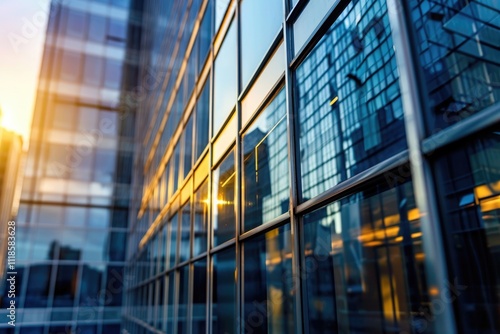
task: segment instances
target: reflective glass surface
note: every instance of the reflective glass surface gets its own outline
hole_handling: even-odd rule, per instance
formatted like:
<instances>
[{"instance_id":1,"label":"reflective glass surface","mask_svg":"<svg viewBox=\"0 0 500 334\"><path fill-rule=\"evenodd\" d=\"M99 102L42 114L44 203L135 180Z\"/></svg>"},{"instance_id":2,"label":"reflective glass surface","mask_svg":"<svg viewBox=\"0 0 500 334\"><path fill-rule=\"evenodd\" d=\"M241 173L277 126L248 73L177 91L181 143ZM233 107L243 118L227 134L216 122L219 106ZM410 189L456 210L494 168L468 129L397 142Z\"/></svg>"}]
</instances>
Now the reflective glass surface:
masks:
<instances>
[{"instance_id":1,"label":"reflective glass surface","mask_svg":"<svg viewBox=\"0 0 500 334\"><path fill-rule=\"evenodd\" d=\"M193 268L193 282L192 305L192 334L204 334L206 327L206 317L207 299L206 294L207 264L205 259L203 259L194 263Z\"/></svg>"},{"instance_id":2,"label":"reflective glass surface","mask_svg":"<svg viewBox=\"0 0 500 334\"><path fill-rule=\"evenodd\" d=\"M168 301L166 322L166 332L169 333L173 333L174 331L174 323L176 319L174 319L174 305L176 289L175 286L175 270L168 275Z\"/></svg>"},{"instance_id":3,"label":"reflective glass surface","mask_svg":"<svg viewBox=\"0 0 500 334\"><path fill-rule=\"evenodd\" d=\"M243 136L243 155L244 175L243 179L244 213L244 227L245 231L271 220L288 210L290 192L289 191L289 176L288 163L285 91L281 90L271 103L262 111Z\"/></svg>"},{"instance_id":4,"label":"reflective glass surface","mask_svg":"<svg viewBox=\"0 0 500 334\"><path fill-rule=\"evenodd\" d=\"M194 239L193 252L193 256L199 255L207 251L207 238L208 224L209 214L208 209L209 209L208 186L208 179L200 187L196 192L194 198L193 227Z\"/></svg>"},{"instance_id":5,"label":"reflective glass surface","mask_svg":"<svg viewBox=\"0 0 500 334\"><path fill-rule=\"evenodd\" d=\"M390 185L382 179L375 186L367 187L362 191L337 201L304 217L304 251L305 261L303 270L306 274L306 305L311 333L323 333L324 328L336 329L340 333L358 333L413 332L415 324L422 320L423 309L428 312L429 298L425 279L420 224L420 215L415 203L411 182Z\"/></svg>"},{"instance_id":6,"label":"reflective glass surface","mask_svg":"<svg viewBox=\"0 0 500 334\"><path fill-rule=\"evenodd\" d=\"M199 158L207 145L209 140L209 122L210 110L209 106L210 98L210 89L209 81L208 79L203 88L200 96L196 106L196 116L195 139L195 161Z\"/></svg>"},{"instance_id":7,"label":"reflective glass surface","mask_svg":"<svg viewBox=\"0 0 500 334\"><path fill-rule=\"evenodd\" d=\"M212 213L212 224L213 228L214 244L218 245L235 237L236 218L235 209L236 209L235 196L236 177L235 172L235 162L234 151L230 151L232 152L225 158L217 169L213 173Z\"/></svg>"},{"instance_id":8,"label":"reflective glass surface","mask_svg":"<svg viewBox=\"0 0 500 334\"><path fill-rule=\"evenodd\" d=\"M235 272L236 268L235 257L235 249L232 247L216 254L213 258L213 265L212 269L213 273L212 294L213 298L212 303L212 328L214 333L235 333L236 303L236 277Z\"/></svg>"},{"instance_id":9,"label":"reflective glass surface","mask_svg":"<svg viewBox=\"0 0 500 334\"><path fill-rule=\"evenodd\" d=\"M428 94L427 104L430 108L429 123L429 132L433 133L443 128L447 127L500 101L500 6L497 0L483 0L461 1L455 0L419 1L411 0L410 6L417 39L416 44L419 54L419 60L424 80L424 88Z\"/></svg>"},{"instance_id":10,"label":"reflective glass surface","mask_svg":"<svg viewBox=\"0 0 500 334\"><path fill-rule=\"evenodd\" d=\"M256 333L294 333L295 324L294 319L294 294L292 264L292 242L289 223L286 226L276 229L244 243L244 272L243 276L244 286L244 328L247 332L252 330Z\"/></svg>"},{"instance_id":11,"label":"reflective glass surface","mask_svg":"<svg viewBox=\"0 0 500 334\"><path fill-rule=\"evenodd\" d=\"M297 83L296 87L300 154L300 162L303 200L311 198L400 151L406 147L405 133L395 57L385 0L351 2L296 71Z\"/></svg>"},{"instance_id":12,"label":"reflective glass surface","mask_svg":"<svg viewBox=\"0 0 500 334\"><path fill-rule=\"evenodd\" d=\"M190 255L190 230L191 210L190 201L181 208L181 217L180 234L179 257L179 262L181 263L189 259Z\"/></svg>"},{"instance_id":13,"label":"reflective glass surface","mask_svg":"<svg viewBox=\"0 0 500 334\"><path fill-rule=\"evenodd\" d=\"M467 141L442 155L436 163L436 175L441 203L441 215L444 225L444 232L450 256L449 261L451 268L451 295L458 306L457 318L464 333L494 333L500 331L500 320L499 316L500 302L500 142L500 129L497 125L494 129Z\"/></svg>"},{"instance_id":14,"label":"reflective glass surface","mask_svg":"<svg viewBox=\"0 0 500 334\"><path fill-rule=\"evenodd\" d=\"M167 268L171 268L176 264L177 246L178 221L178 216L176 213L171 219L169 222L168 226L169 232L169 238L167 244L169 248L168 263Z\"/></svg>"},{"instance_id":15,"label":"reflective glass surface","mask_svg":"<svg viewBox=\"0 0 500 334\"><path fill-rule=\"evenodd\" d=\"M269 48L274 38L277 34L281 26L283 19L283 0L245 0L240 3L241 19L241 79L242 87L246 86L251 76ZM255 23L258 16L258 24Z\"/></svg>"},{"instance_id":16,"label":"reflective glass surface","mask_svg":"<svg viewBox=\"0 0 500 334\"><path fill-rule=\"evenodd\" d=\"M215 30L217 31L223 19L225 13L230 2L230 0L211 0L216 3L215 4Z\"/></svg>"},{"instance_id":17,"label":"reflective glass surface","mask_svg":"<svg viewBox=\"0 0 500 334\"><path fill-rule=\"evenodd\" d=\"M188 309L189 283L189 265L186 265L179 270L179 289L177 321L177 333L179 334L188 333Z\"/></svg>"},{"instance_id":18,"label":"reflective glass surface","mask_svg":"<svg viewBox=\"0 0 500 334\"><path fill-rule=\"evenodd\" d=\"M222 45L215 59L214 82L214 91L213 130L215 134L218 131L226 119L236 102L237 94L237 60L236 53L237 49L236 40L236 21L233 21L226 35Z\"/></svg>"}]
</instances>

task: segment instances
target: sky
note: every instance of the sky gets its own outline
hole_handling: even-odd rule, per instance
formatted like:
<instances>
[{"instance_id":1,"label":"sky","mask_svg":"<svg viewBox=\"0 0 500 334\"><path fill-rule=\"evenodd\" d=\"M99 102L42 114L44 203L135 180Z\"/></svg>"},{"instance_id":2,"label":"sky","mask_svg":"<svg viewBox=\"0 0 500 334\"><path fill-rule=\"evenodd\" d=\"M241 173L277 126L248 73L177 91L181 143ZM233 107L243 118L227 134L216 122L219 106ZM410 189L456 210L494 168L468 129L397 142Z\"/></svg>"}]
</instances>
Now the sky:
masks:
<instances>
[{"instance_id":1,"label":"sky","mask_svg":"<svg viewBox=\"0 0 500 334\"><path fill-rule=\"evenodd\" d=\"M1 122L3 127L21 134L25 143L24 147L26 148L30 130L32 117L36 96L36 90L40 68L44 40L50 0L0 0L0 107L3 116Z\"/></svg>"}]
</instances>

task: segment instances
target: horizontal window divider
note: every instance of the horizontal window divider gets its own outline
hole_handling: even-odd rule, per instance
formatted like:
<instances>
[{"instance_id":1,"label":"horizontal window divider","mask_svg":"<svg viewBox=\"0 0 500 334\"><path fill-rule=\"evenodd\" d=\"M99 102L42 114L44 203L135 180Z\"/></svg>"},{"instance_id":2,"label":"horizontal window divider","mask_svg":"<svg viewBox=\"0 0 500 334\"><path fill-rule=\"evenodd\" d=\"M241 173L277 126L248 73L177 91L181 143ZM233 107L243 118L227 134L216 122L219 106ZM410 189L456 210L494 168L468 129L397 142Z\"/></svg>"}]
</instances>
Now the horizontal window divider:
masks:
<instances>
[{"instance_id":1,"label":"horizontal window divider","mask_svg":"<svg viewBox=\"0 0 500 334\"><path fill-rule=\"evenodd\" d=\"M234 114L236 117L236 102L235 104L232 108L230 113L226 116L226 118L217 131L214 135L213 138L211 138L209 142L212 144L216 142L218 138L221 134L230 121Z\"/></svg>"},{"instance_id":2,"label":"horizontal window divider","mask_svg":"<svg viewBox=\"0 0 500 334\"><path fill-rule=\"evenodd\" d=\"M177 265L177 269L181 269L183 267L190 264L191 260L189 259L187 260L186 260L182 262Z\"/></svg>"},{"instance_id":3,"label":"horizontal window divider","mask_svg":"<svg viewBox=\"0 0 500 334\"><path fill-rule=\"evenodd\" d=\"M234 238L231 239L219 245L214 247L210 250L210 254L212 255L227 248L228 248L236 243L236 239Z\"/></svg>"},{"instance_id":4,"label":"horizontal window divider","mask_svg":"<svg viewBox=\"0 0 500 334\"><path fill-rule=\"evenodd\" d=\"M289 66L292 69L296 69L302 62L317 44L328 30L332 24L336 21L343 11L351 1L349 0L337 0L337 4L333 5L321 23L319 24L300 50L296 54L295 59L294 57Z\"/></svg>"},{"instance_id":5,"label":"horizontal window divider","mask_svg":"<svg viewBox=\"0 0 500 334\"><path fill-rule=\"evenodd\" d=\"M274 38L271 44L263 57L260 61L258 66L253 73L249 81L246 86L243 90L238 97L238 101L243 100L246 95L250 90L259 77L262 71L266 66L269 61L277 50L278 46L283 42L283 24L280 29Z\"/></svg>"},{"instance_id":6,"label":"horizontal window divider","mask_svg":"<svg viewBox=\"0 0 500 334\"><path fill-rule=\"evenodd\" d=\"M152 332L158 333L162 333L155 328L150 325L146 322L140 319L130 315L126 313L122 315L124 318L130 321L134 322L139 325L147 329ZM139 306L138 304L138 307L146 307L144 306Z\"/></svg>"},{"instance_id":7,"label":"horizontal window divider","mask_svg":"<svg viewBox=\"0 0 500 334\"><path fill-rule=\"evenodd\" d=\"M195 256L191 258L190 262L193 263L203 259L207 257L207 253L206 251L201 254Z\"/></svg>"},{"instance_id":8,"label":"horizontal window divider","mask_svg":"<svg viewBox=\"0 0 500 334\"><path fill-rule=\"evenodd\" d=\"M239 240L240 241L244 241L255 236L260 234L264 234L276 228L280 227L288 222L290 218L289 212L287 212L270 221L250 230L245 232L240 235Z\"/></svg>"},{"instance_id":9,"label":"horizontal window divider","mask_svg":"<svg viewBox=\"0 0 500 334\"><path fill-rule=\"evenodd\" d=\"M244 125L243 123L238 135L242 136L248 129L255 119L257 119L260 113L273 99L277 94L285 85L285 73L282 73L277 81L258 106L252 115Z\"/></svg>"},{"instance_id":10,"label":"horizontal window divider","mask_svg":"<svg viewBox=\"0 0 500 334\"><path fill-rule=\"evenodd\" d=\"M496 124L500 123L500 103L496 103L475 114L470 116L447 128L427 138L422 141L422 150L425 155L429 156L433 154L434 152L472 135L484 130Z\"/></svg>"},{"instance_id":11,"label":"horizontal window divider","mask_svg":"<svg viewBox=\"0 0 500 334\"><path fill-rule=\"evenodd\" d=\"M392 170L397 167L406 163L409 161L409 154L407 149L376 165L340 183L316 197L298 205L296 209L296 214L302 215L313 211L324 206L332 201L350 194L349 191Z\"/></svg>"}]
</instances>

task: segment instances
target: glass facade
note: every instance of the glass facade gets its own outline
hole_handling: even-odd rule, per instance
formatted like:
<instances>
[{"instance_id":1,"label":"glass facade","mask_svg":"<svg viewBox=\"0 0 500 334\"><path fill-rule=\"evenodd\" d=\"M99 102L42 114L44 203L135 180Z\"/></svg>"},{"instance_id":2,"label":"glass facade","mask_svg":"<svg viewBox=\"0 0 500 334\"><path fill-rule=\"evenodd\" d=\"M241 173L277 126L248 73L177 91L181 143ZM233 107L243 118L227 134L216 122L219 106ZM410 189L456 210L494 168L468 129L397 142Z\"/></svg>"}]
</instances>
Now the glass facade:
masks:
<instances>
[{"instance_id":1,"label":"glass facade","mask_svg":"<svg viewBox=\"0 0 500 334\"><path fill-rule=\"evenodd\" d=\"M0 325L0 332L17 333L120 333L125 276L123 271L126 255L134 139L135 105L126 102L137 82L139 65L136 58L138 50L141 25L139 1L53 1L51 5L30 141L18 216L16 221L19 232L16 290L16 326L11 328L3 320ZM8 299L2 284L0 291L1 317L6 320Z\"/></svg>"},{"instance_id":2,"label":"glass facade","mask_svg":"<svg viewBox=\"0 0 500 334\"><path fill-rule=\"evenodd\" d=\"M136 136L140 140L134 159L134 197L127 255L124 327L128 333L492 333L500 332L499 309L499 161L498 127L500 118L498 62L500 9L496 0L438 0L432 1L366 0L318 1L202 0L161 2L152 0L144 1L143 53L140 57L142 76L160 75L140 101ZM74 298L69 291L61 290L58 297L61 303ZM49 207L36 212L43 217L55 216ZM43 293L42 283L32 284L37 295ZM39 243L50 250L50 239ZM76 210L74 225L80 224Z\"/></svg>"}]
</instances>

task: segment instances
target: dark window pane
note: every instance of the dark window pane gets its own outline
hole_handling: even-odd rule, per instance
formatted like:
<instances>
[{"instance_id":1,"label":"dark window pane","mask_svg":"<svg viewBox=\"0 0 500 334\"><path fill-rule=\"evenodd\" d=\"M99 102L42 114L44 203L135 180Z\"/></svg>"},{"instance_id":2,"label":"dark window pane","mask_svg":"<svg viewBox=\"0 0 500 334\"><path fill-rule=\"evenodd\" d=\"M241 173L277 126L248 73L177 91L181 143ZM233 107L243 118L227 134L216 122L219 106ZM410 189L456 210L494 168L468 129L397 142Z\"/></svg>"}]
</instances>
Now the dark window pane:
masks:
<instances>
[{"instance_id":1,"label":"dark window pane","mask_svg":"<svg viewBox=\"0 0 500 334\"><path fill-rule=\"evenodd\" d=\"M283 2L280 0L245 0L240 3L241 16L241 51L242 65L241 72L242 87L246 86L251 76L267 51L280 28L283 20ZM256 18L258 18L258 24L256 24Z\"/></svg>"},{"instance_id":2,"label":"dark window pane","mask_svg":"<svg viewBox=\"0 0 500 334\"><path fill-rule=\"evenodd\" d=\"M359 173L406 148L405 133L395 57L385 0L363 2L359 1L350 3L327 33L299 67L296 72L297 84L296 90L297 98L301 177L302 183L302 199L312 198L342 181Z\"/></svg>"},{"instance_id":3,"label":"dark window pane","mask_svg":"<svg viewBox=\"0 0 500 334\"><path fill-rule=\"evenodd\" d=\"M213 333L235 333L236 303L235 260L235 252L234 247L232 247L216 254L213 258L213 292L212 319Z\"/></svg>"},{"instance_id":4,"label":"dark window pane","mask_svg":"<svg viewBox=\"0 0 500 334\"><path fill-rule=\"evenodd\" d=\"M191 212L190 201L181 209L181 215L180 238L179 253L180 257L179 262L183 262L189 259L190 253L190 226Z\"/></svg>"},{"instance_id":5,"label":"dark window pane","mask_svg":"<svg viewBox=\"0 0 500 334\"><path fill-rule=\"evenodd\" d=\"M500 247L499 231L500 227L500 134L498 125L494 130L459 144L455 149L447 151L436 163L436 178L439 187L441 203L441 215L444 225L444 233L450 257L449 262L452 271L449 276L454 279L452 295L458 306L458 313L456 317L464 333L492 333L500 331L499 309L500 309Z\"/></svg>"},{"instance_id":6,"label":"dark window pane","mask_svg":"<svg viewBox=\"0 0 500 334\"><path fill-rule=\"evenodd\" d=\"M105 306L121 306L122 302L123 288L123 266L107 266L106 276L105 291L106 291L103 302Z\"/></svg>"},{"instance_id":7,"label":"dark window pane","mask_svg":"<svg viewBox=\"0 0 500 334\"><path fill-rule=\"evenodd\" d=\"M168 287L169 288L168 293L168 298L167 315L165 325L166 323L166 332L169 333L173 333L174 323L175 319L174 318L174 307L175 285L175 276L176 278L175 272L171 272L168 277L169 284Z\"/></svg>"},{"instance_id":8,"label":"dark window pane","mask_svg":"<svg viewBox=\"0 0 500 334\"><path fill-rule=\"evenodd\" d=\"M206 284L207 274L206 276L207 267L206 260L202 260L194 263L192 303L192 334L204 334L206 329L206 310L207 306L206 289Z\"/></svg>"},{"instance_id":9,"label":"dark window pane","mask_svg":"<svg viewBox=\"0 0 500 334\"><path fill-rule=\"evenodd\" d=\"M305 284L306 289L305 304L308 314L310 333L323 333L324 328L338 329L339 333L364 333L413 332L416 324L425 321L430 331L433 325L422 319L422 311L428 312L429 299L425 277L419 214L415 201L411 182L390 186L382 178L375 186L367 187L363 191L339 200L304 217L304 228L303 239L305 258L303 271L307 273Z\"/></svg>"},{"instance_id":10,"label":"dark window pane","mask_svg":"<svg viewBox=\"0 0 500 334\"><path fill-rule=\"evenodd\" d=\"M209 139L209 117L210 113L209 104L209 80L207 80L197 103L196 108L196 127L195 134L196 138L195 153L195 160L197 160L206 147L208 143Z\"/></svg>"},{"instance_id":11,"label":"dark window pane","mask_svg":"<svg viewBox=\"0 0 500 334\"><path fill-rule=\"evenodd\" d=\"M292 255L291 251L292 243L290 225L273 230L250 241L245 242L244 247L244 322L256 332L261 333L294 333L294 300L292 264Z\"/></svg>"},{"instance_id":12,"label":"dark window pane","mask_svg":"<svg viewBox=\"0 0 500 334\"><path fill-rule=\"evenodd\" d=\"M177 245L178 222L178 216L176 213L171 219L168 225L169 233L169 239L167 245L169 245L168 265L167 268L171 268L176 265Z\"/></svg>"},{"instance_id":13,"label":"dark window pane","mask_svg":"<svg viewBox=\"0 0 500 334\"><path fill-rule=\"evenodd\" d=\"M289 200L289 179L287 145L286 107L285 102L285 92L283 89L271 103L260 114L243 136L244 182L244 230L247 231L275 218L288 210Z\"/></svg>"},{"instance_id":14,"label":"dark window pane","mask_svg":"<svg viewBox=\"0 0 500 334\"><path fill-rule=\"evenodd\" d=\"M419 54L419 60L424 79L424 87L428 94L427 102L430 108L429 129L431 133L447 127L500 101L500 8L497 0L472 1L442 0L432 1L427 0L421 1L411 0L410 5L412 22L416 32L416 44Z\"/></svg>"},{"instance_id":15,"label":"dark window pane","mask_svg":"<svg viewBox=\"0 0 500 334\"><path fill-rule=\"evenodd\" d=\"M52 265L35 265L37 264L29 266L29 275L24 305L25 308L42 307L47 307L48 297L50 286L50 282L52 269Z\"/></svg>"},{"instance_id":16,"label":"dark window pane","mask_svg":"<svg viewBox=\"0 0 500 334\"><path fill-rule=\"evenodd\" d=\"M236 32L236 24L234 20L226 35L222 45L218 53L215 61L214 80L214 91L213 130L215 134L218 131L226 119L236 102L237 86L237 81Z\"/></svg>"},{"instance_id":17,"label":"dark window pane","mask_svg":"<svg viewBox=\"0 0 500 334\"><path fill-rule=\"evenodd\" d=\"M232 151L223 161L213 174L212 216L214 239L214 244L218 245L235 237L235 226L236 222L235 209L235 164L234 151Z\"/></svg>"},{"instance_id":18,"label":"dark window pane","mask_svg":"<svg viewBox=\"0 0 500 334\"><path fill-rule=\"evenodd\" d=\"M88 265L84 264L82 268L82 276L81 280L79 301L78 302L79 306L97 307L100 304L98 300L99 294L101 290L101 281L103 273L103 268Z\"/></svg>"},{"instance_id":19,"label":"dark window pane","mask_svg":"<svg viewBox=\"0 0 500 334\"><path fill-rule=\"evenodd\" d=\"M110 244L109 253L109 261L125 261L125 255L127 239L127 232L111 232L109 235L109 246Z\"/></svg>"},{"instance_id":20,"label":"dark window pane","mask_svg":"<svg viewBox=\"0 0 500 334\"><path fill-rule=\"evenodd\" d=\"M210 43L212 39L213 35L213 22L212 17L213 1L208 1L208 3L200 28L198 34L199 52L199 56L198 71L200 71L208 55L210 47Z\"/></svg>"},{"instance_id":21,"label":"dark window pane","mask_svg":"<svg viewBox=\"0 0 500 334\"><path fill-rule=\"evenodd\" d=\"M98 329L96 325L78 325L75 330L76 333L83 334L96 334L98 333Z\"/></svg>"},{"instance_id":22,"label":"dark window pane","mask_svg":"<svg viewBox=\"0 0 500 334\"><path fill-rule=\"evenodd\" d=\"M194 226L194 243L193 256L199 255L207 250L207 244L208 214L209 205L208 192L208 180L203 183L203 184L196 192L194 201L194 218L193 222Z\"/></svg>"},{"instance_id":23,"label":"dark window pane","mask_svg":"<svg viewBox=\"0 0 500 334\"><path fill-rule=\"evenodd\" d=\"M187 319L188 309L189 283L189 265L186 265L179 270L179 280L180 278L179 287L179 299L178 303L177 326L177 333L182 334L187 333L188 317Z\"/></svg>"},{"instance_id":24,"label":"dark window pane","mask_svg":"<svg viewBox=\"0 0 500 334\"><path fill-rule=\"evenodd\" d=\"M74 265L58 265L56 279L54 290L54 296L53 307L73 307L76 295L77 288L79 283L78 270L78 266Z\"/></svg>"},{"instance_id":25,"label":"dark window pane","mask_svg":"<svg viewBox=\"0 0 500 334\"><path fill-rule=\"evenodd\" d=\"M184 130L183 135L183 144L184 148L183 157L183 178L185 178L190 171L192 166L193 136L193 117L191 116Z\"/></svg>"}]
</instances>

